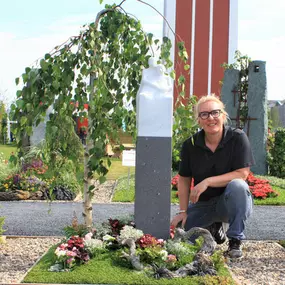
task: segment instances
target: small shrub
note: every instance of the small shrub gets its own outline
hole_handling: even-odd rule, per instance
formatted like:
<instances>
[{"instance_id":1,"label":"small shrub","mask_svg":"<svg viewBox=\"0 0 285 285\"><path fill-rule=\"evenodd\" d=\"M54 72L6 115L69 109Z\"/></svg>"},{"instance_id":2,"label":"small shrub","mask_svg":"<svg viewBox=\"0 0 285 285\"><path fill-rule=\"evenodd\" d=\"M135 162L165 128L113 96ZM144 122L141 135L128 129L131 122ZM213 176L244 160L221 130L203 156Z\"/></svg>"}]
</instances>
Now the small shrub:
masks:
<instances>
[{"instance_id":1,"label":"small shrub","mask_svg":"<svg viewBox=\"0 0 285 285\"><path fill-rule=\"evenodd\" d=\"M3 229L4 223L5 221L5 217L1 217L0 215L0 237L6 230Z\"/></svg>"},{"instance_id":2,"label":"small shrub","mask_svg":"<svg viewBox=\"0 0 285 285\"><path fill-rule=\"evenodd\" d=\"M270 151L268 159L269 168L269 172L271 176L275 176L281 178L285 178L285 128L278 128L276 132L275 132L273 145L270 149Z\"/></svg>"}]
</instances>

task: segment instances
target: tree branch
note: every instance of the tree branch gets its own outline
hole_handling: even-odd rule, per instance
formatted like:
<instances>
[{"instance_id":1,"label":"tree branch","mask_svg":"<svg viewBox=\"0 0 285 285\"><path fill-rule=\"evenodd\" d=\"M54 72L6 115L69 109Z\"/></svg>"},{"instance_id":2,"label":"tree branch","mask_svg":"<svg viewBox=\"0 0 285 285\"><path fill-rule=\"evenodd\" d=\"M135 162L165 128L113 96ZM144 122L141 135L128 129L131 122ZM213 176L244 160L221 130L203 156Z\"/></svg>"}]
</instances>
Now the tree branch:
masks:
<instances>
[{"instance_id":1,"label":"tree branch","mask_svg":"<svg viewBox=\"0 0 285 285\"><path fill-rule=\"evenodd\" d=\"M156 9L155 7L148 3L141 0L137 0L137 1L142 3L150 7L158 13L164 20L171 31L174 35L175 36L180 40L178 41L182 41L181 37L176 33L175 32L172 28L168 21L161 12Z\"/></svg>"}]
</instances>

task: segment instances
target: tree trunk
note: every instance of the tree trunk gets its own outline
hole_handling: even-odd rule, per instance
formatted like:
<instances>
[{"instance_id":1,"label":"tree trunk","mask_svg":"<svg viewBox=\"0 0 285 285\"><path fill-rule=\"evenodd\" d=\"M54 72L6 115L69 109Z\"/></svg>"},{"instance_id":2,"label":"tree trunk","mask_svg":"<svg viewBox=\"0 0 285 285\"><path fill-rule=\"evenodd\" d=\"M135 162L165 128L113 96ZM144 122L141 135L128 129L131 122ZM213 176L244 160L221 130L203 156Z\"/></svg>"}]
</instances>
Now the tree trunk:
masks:
<instances>
[{"instance_id":1,"label":"tree trunk","mask_svg":"<svg viewBox=\"0 0 285 285\"><path fill-rule=\"evenodd\" d=\"M92 200L93 194L90 190L89 192L89 188L91 185L91 174L91 170L88 166L89 154L89 145L91 142L90 135L90 131L89 127L92 126L92 119L89 112L88 113L88 129L86 142L84 154L84 203L83 201L84 206L84 210L83 217L84 215L85 224L90 231L92 227ZM95 29L99 28L98 27L99 22L100 18L101 17L108 12L113 11L113 9L104 9L97 14L95 22ZM91 91L89 97L89 101L92 102L94 94L93 85L94 87L95 74L91 74L90 77L90 81Z\"/></svg>"},{"instance_id":2,"label":"tree trunk","mask_svg":"<svg viewBox=\"0 0 285 285\"><path fill-rule=\"evenodd\" d=\"M84 145L84 203L84 211L83 215L84 215L85 224L90 231L92 227L92 195L89 190L89 186L91 185L91 180L88 176L89 169L88 166L89 155L88 148L88 142L85 147Z\"/></svg>"}]
</instances>

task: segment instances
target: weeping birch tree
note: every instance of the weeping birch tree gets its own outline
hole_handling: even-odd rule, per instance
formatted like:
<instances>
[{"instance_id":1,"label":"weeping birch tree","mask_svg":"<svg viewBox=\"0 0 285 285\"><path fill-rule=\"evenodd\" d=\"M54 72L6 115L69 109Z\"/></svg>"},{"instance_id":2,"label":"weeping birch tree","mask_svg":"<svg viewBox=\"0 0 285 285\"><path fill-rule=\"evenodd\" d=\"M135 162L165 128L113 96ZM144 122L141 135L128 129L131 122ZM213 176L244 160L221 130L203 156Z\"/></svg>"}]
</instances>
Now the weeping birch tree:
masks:
<instances>
[{"instance_id":1,"label":"weeping birch tree","mask_svg":"<svg viewBox=\"0 0 285 285\"><path fill-rule=\"evenodd\" d=\"M71 37L64 43L58 46L51 52L44 55L35 66L27 67L21 77L16 78L16 84L23 84L23 88L17 91L17 100L11 108L18 123L14 131L19 149L23 149L25 137L32 135L33 127L38 125L45 118L47 109L52 105L54 111L49 115L51 128L55 135L59 130L56 121L60 120L64 121L73 116L75 103L80 118L88 117L88 134L84 157L84 210L85 224L90 228L92 224L92 200L95 186L90 182L96 176L102 184L106 180L105 176L111 163L110 158L104 159L106 146L111 141L118 141L118 131L125 125L128 132L134 133L136 124L136 96L139 86L143 69L148 67L148 58L154 55L154 50L160 50L158 61L164 64L168 71L172 65L170 58L171 41L167 38L163 38L162 42L154 39L152 34L143 32L140 22L125 11L122 6L125 1L122 1L119 5L106 5L104 10L99 12L94 22L84 26L79 35ZM183 44L180 43L178 53L187 70L190 68L187 64L188 57ZM184 86L184 81L181 76L179 83L183 98ZM88 113L84 112L84 106L88 102ZM173 70L170 75L174 77Z\"/></svg>"}]
</instances>

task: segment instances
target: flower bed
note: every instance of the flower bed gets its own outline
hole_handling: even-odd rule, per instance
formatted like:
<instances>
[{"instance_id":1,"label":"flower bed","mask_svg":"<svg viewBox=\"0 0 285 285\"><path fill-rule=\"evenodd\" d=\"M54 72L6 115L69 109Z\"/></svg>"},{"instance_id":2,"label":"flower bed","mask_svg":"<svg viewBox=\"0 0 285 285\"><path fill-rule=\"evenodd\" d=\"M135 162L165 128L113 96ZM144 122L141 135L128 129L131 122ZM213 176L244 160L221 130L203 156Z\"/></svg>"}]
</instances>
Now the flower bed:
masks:
<instances>
[{"instance_id":1,"label":"flower bed","mask_svg":"<svg viewBox=\"0 0 285 285\"><path fill-rule=\"evenodd\" d=\"M254 198L259 199L265 199L271 197L276 197L279 195L278 192L274 191L271 186L268 180L263 179L255 177L252 172L250 172L246 180L249 186L251 192ZM172 188L173 190L177 190L178 184L179 175L178 174L173 177L171 182ZM192 180L190 190L194 188L194 182L192 178ZM178 197L178 192L176 194Z\"/></svg>"},{"instance_id":2,"label":"flower bed","mask_svg":"<svg viewBox=\"0 0 285 285\"><path fill-rule=\"evenodd\" d=\"M251 192L254 198L261 199L265 199L271 197L276 197L279 195L278 192L274 191L270 185L268 180L258 178L253 175L253 173L250 173L247 178L247 182L249 186Z\"/></svg>"},{"instance_id":3,"label":"flower bed","mask_svg":"<svg viewBox=\"0 0 285 285\"><path fill-rule=\"evenodd\" d=\"M32 269L23 282L42 282L42 277L48 283L86 283L131 284L201 284L201 278L211 278L220 284L227 281L230 285L232 280L229 273L225 268L221 252L214 251L213 243L205 245L205 240L199 238L196 245L189 244L183 237L188 239L189 235L182 230L178 231L175 238L173 229L171 237L167 240L159 239L136 228L130 219L109 219L108 221L98 226L89 233L83 225L78 225L77 220L73 221L72 226L65 228L66 238L57 246L52 248L49 252L36 267ZM90 279L84 275L84 282L73 278L80 275L81 270L90 275ZM166 282L173 277L173 282ZM73 282L65 278L71 278Z\"/></svg>"}]
</instances>

